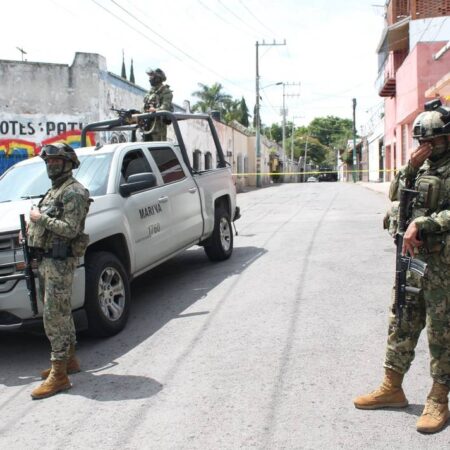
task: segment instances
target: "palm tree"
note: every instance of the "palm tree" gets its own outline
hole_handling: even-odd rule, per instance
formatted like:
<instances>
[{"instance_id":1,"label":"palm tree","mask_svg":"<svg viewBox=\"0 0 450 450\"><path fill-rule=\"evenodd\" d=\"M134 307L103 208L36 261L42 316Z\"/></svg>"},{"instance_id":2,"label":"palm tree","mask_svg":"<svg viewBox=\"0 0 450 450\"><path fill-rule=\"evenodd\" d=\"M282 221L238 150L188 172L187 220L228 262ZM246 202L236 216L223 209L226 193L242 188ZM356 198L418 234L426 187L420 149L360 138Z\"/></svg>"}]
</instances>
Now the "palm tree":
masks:
<instances>
[{"instance_id":1,"label":"palm tree","mask_svg":"<svg viewBox=\"0 0 450 450\"><path fill-rule=\"evenodd\" d=\"M199 100L197 103L193 105L193 111L208 112L214 110L218 110L223 115L227 110L226 106L228 102L232 101L232 97L229 95L222 92L223 86L219 83L214 83L211 87L201 83L197 83L201 89L192 93L193 96L198 98Z\"/></svg>"}]
</instances>

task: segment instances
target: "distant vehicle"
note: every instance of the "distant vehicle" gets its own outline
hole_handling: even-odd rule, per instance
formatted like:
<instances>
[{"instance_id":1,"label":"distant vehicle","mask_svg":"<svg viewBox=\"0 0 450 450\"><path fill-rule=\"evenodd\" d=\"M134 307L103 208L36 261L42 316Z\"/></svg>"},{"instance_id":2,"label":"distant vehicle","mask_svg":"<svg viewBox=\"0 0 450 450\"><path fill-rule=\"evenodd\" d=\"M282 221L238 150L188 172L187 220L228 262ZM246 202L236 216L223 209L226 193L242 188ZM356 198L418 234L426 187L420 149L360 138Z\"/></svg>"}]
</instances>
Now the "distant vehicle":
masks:
<instances>
[{"instance_id":1,"label":"distant vehicle","mask_svg":"<svg viewBox=\"0 0 450 450\"><path fill-rule=\"evenodd\" d=\"M307 182L317 182L319 181L316 177L312 176L310 177L308 177Z\"/></svg>"},{"instance_id":2,"label":"distant vehicle","mask_svg":"<svg viewBox=\"0 0 450 450\"><path fill-rule=\"evenodd\" d=\"M337 172L335 168L324 166L320 166L319 169L318 181L320 182L329 181L336 181L338 180L338 176Z\"/></svg>"}]
</instances>

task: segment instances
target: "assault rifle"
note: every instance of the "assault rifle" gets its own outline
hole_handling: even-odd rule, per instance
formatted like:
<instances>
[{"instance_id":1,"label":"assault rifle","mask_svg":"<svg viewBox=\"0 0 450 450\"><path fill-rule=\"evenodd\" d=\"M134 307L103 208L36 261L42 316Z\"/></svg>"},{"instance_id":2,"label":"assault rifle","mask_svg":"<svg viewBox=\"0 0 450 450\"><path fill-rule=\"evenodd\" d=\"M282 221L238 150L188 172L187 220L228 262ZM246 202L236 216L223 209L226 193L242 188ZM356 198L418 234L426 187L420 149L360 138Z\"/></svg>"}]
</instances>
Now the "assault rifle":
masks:
<instances>
[{"instance_id":1,"label":"assault rifle","mask_svg":"<svg viewBox=\"0 0 450 450\"><path fill-rule=\"evenodd\" d=\"M116 112L123 123L124 124L130 124L135 123L132 116L135 114L140 114L140 111L139 111L135 109L117 109L112 107L110 110Z\"/></svg>"},{"instance_id":2,"label":"assault rifle","mask_svg":"<svg viewBox=\"0 0 450 450\"><path fill-rule=\"evenodd\" d=\"M23 251L24 263L25 267L24 268L25 279L32 311L34 317L38 314L35 276L32 267L32 259L30 249L28 245L26 226L26 223L24 214L20 214L21 236L21 242Z\"/></svg>"},{"instance_id":3,"label":"assault rifle","mask_svg":"<svg viewBox=\"0 0 450 450\"><path fill-rule=\"evenodd\" d=\"M427 268L427 264L419 260L406 255L402 255L402 251L404 234L409 223L411 213L412 201L420 192L409 189L400 189L399 217L397 233L395 238L396 248L396 267L393 312L396 316L397 321L397 325L400 325L404 309L406 305L406 294L419 295L422 289L407 285L406 275L408 270L424 277Z\"/></svg>"}]
</instances>

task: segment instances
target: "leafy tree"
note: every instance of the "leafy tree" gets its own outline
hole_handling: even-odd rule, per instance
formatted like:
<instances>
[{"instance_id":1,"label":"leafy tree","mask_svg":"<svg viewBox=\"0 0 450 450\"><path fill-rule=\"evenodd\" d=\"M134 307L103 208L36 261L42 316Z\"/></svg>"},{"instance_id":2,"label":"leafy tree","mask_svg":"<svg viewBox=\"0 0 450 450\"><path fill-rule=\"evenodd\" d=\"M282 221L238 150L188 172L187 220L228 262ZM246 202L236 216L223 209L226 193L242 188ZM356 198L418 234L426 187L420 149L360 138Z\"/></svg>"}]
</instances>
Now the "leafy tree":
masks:
<instances>
[{"instance_id":1,"label":"leafy tree","mask_svg":"<svg viewBox=\"0 0 450 450\"><path fill-rule=\"evenodd\" d=\"M342 143L347 141L352 135L353 122L349 119L344 119L334 116L329 116L322 118L316 118L309 124L308 128L310 135L315 137L324 145L331 148L342 146Z\"/></svg>"},{"instance_id":2,"label":"leafy tree","mask_svg":"<svg viewBox=\"0 0 450 450\"><path fill-rule=\"evenodd\" d=\"M223 86L219 83L215 83L211 86L199 83L200 90L194 92L191 94L199 99L199 101L193 105L193 111L208 112L214 110L219 111L223 119L227 124L234 120L235 120L247 127L249 126L249 112L244 97L239 100L235 99L230 95L223 92Z\"/></svg>"},{"instance_id":3,"label":"leafy tree","mask_svg":"<svg viewBox=\"0 0 450 450\"><path fill-rule=\"evenodd\" d=\"M192 94L193 96L198 98L200 100L192 106L194 111L208 112L214 110L220 111L223 116L226 111L226 103L232 101L232 97L222 91L223 87L220 83L214 83L211 87L201 83L198 83L200 90L194 91Z\"/></svg>"},{"instance_id":4,"label":"leafy tree","mask_svg":"<svg viewBox=\"0 0 450 450\"><path fill-rule=\"evenodd\" d=\"M307 161L312 160L314 164L321 165L326 158L329 151L329 148L321 143L316 137L307 134L303 134L295 137L294 146L294 156L296 160L301 156L307 156Z\"/></svg>"},{"instance_id":5,"label":"leafy tree","mask_svg":"<svg viewBox=\"0 0 450 450\"><path fill-rule=\"evenodd\" d=\"M240 100L236 100L231 98L230 99L225 101L224 104L224 109L222 110L222 114L223 118L226 123L229 123L234 120L240 122L241 115L240 110Z\"/></svg>"},{"instance_id":6,"label":"leafy tree","mask_svg":"<svg viewBox=\"0 0 450 450\"><path fill-rule=\"evenodd\" d=\"M278 143L282 142L282 127L277 123L273 123L272 125L264 128L264 133L267 138Z\"/></svg>"},{"instance_id":7,"label":"leafy tree","mask_svg":"<svg viewBox=\"0 0 450 450\"><path fill-rule=\"evenodd\" d=\"M282 124L274 123L269 127L264 127L264 133L266 137L280 144L282 143L282 134L283 136ZM292 122L287 121L286 124L285 129L286 147L288 144L288 139L290 139L292 134Z\"/></svg>"},{"instance_id":8,"label":"leafy tree","mask_svg":"<svg viewBox=\"0 0 450 450\"><path fill-rule=\"evenodd\" d=\"M249 118L250 116L248 108L245 101L245 97L244 99L243 95L239 103L239 117L237 120L244 126L248 128L249 126Z\"/></svg>"}]
</instances>

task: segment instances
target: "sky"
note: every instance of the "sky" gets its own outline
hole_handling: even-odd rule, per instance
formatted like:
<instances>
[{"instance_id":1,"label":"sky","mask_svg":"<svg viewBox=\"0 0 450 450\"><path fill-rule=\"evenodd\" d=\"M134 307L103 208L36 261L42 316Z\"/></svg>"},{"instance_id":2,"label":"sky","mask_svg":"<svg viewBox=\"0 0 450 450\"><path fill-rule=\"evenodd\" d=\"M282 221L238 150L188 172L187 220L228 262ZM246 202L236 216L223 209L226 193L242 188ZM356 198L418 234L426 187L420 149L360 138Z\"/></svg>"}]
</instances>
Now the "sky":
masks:
<instances>
[{"instance_id":1,"label":"sky","mask_svg":"<svg viewBox=\"0 0 450 450\"><path fill-rule=\"evenodd\" d=\"M146 67L162 68L174 93L174 102L182 106L184 100L197 101L192 95L200 82L209 86L217 82L223 84L223 91L238 99L244 97L251 113L255 104L256 44L284 44L258 46L261 95L261 119L264 124L281 123L283 101L287 111L287 121L294 121L296 126L307 125L316 117L331 115L352 119L352 98L356 98L356 123L359 131L363 127L369 128L378 120L382 98L378 96L375 87L378 69L376 51L385 24L383 16L385 0L104 0L15 0L2 3L2 38L0 42L0 59L21 60L22 56L17 47L26 51L25 60L36 62L71 64L76 52L98 53L106 58L108 71L120 74L124 53L128 77L131 59L133 59L136 83L145 89L149 88Z\"/></svg>"}]
</instances>

